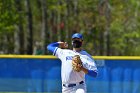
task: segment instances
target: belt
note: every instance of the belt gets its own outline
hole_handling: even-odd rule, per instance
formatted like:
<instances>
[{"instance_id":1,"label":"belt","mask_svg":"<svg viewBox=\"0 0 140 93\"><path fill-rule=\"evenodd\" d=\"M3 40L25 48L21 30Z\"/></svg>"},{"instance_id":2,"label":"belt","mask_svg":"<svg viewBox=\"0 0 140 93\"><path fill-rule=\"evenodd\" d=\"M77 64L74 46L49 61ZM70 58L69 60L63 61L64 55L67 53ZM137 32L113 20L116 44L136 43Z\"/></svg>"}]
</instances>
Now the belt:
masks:
<instances>
[{"instance_id":1,"label":"belt","mask_svg":"<svg viewBox=\"0 0 140 93\"><path fill-rule=\"evenodd\" d=\"M77 84L63 84L64 87L73 87L77 85ZM78 83L79 84L83 84L85 82L83 81L82 81Z\"/></svg>"}]
</instances>

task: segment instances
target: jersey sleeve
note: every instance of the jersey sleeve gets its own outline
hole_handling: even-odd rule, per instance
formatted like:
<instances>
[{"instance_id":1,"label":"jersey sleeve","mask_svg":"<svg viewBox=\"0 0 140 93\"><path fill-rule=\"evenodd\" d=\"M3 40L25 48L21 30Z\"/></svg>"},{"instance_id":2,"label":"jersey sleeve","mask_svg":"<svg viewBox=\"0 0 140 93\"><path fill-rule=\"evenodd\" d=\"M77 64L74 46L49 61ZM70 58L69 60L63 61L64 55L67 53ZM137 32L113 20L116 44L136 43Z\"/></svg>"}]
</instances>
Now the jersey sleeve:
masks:
<instances>
[{"instance_id":1,"label":"jersey sleeve","mask_svg":"<svg viewBox=\"0 0 140 93\"><path fill-rule=\"evenodd\" d=\"M97 68L94 60L90 59L87 59L86 63L85 61L84 63L84 67L88 69L89 70L97 71Z\"/></svg>"},{"instance_id":2,"label":"jersey sleeve","mask_svg":"<svg viewBox=\"0 0 140 93\"><path fill-rule=\"evenodd\" d=\"M53 55L59 58L60 60L62 58L64 53L63 49L57 47L54 52Z\"/></svg>"},{"instance_id":3,"label":"jersey sleeve","mask_svg":"<svg viewBox=\"0 0 140 93\"><path fill-rule=\"evenodd\" d=\"M59 59L63 58L61 57L63 54L63 49L59 48L59 43L57 42L53 43L52 43L47 46L47 49L51 52L52 52L54 56L58 57Z\"/></svg>"},{"instance_id":4,"label":"jersey sleeve","mask_svg":"<svg viewBox=\"0 0 140 93\"><path fill-rule=\"evenodd\" d=\"M97 73L97 67L95 63L95 61L92 57L92 56L87 53L86 54L85 56L84 54L83 61L83 65L86 69L96 71Z\"/></svg>"}]
</instances>

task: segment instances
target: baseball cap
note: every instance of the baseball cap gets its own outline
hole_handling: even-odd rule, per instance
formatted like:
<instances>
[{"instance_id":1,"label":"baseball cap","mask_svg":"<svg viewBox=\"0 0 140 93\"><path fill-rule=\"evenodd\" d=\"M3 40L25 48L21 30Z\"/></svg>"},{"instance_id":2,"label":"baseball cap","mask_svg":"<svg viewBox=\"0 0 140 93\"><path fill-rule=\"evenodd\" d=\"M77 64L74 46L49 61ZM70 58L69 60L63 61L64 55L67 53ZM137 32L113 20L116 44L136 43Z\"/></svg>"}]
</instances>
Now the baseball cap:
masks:
<instances>
[{"instance_id":1,"label":"baseball cap","mask_svg":"<svg viewBox=\"0 0 140 93\"><path fill-rule=\"evenodd\" d=\"M75 38L79 38L83 40L83 38L82 34L78 33L76 33L72 35L72 39Z\"/></svg>"}]
</instances>

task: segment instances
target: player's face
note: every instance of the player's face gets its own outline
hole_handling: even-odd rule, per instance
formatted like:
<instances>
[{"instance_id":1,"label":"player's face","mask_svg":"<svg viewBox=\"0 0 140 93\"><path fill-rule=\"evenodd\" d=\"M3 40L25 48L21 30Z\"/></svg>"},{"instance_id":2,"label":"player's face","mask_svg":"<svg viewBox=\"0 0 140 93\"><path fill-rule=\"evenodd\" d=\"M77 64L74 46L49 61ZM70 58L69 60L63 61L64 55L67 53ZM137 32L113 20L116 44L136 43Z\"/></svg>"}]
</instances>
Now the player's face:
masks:
<instances>
[{"instance_id":1,"label":"player's face","mask_svg":"<svg viewBox=\"0 0 140 93\"><path fill-rule=\"evenodd\" d=\"M79 38L73 38L72 41L72 46L75 48L80 48L82 45L83 40Z\"/></svg>"}]
</instances>

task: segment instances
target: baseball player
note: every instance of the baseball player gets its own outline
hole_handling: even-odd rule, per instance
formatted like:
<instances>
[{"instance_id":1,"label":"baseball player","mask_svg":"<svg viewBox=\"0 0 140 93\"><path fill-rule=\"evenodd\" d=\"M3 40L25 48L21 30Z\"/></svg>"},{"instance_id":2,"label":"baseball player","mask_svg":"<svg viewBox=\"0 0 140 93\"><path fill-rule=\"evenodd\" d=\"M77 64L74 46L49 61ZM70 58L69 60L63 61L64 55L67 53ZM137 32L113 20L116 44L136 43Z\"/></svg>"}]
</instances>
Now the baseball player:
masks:
<instances>
[{"instance_id":1,"label":"baseball player","mask_svg":"<svg viewBox=\"0 0 140 93\"><path fill-rule=\"evenodd\" d=\"M60 59L62 63L61 65L61 69L62 87L62 93L86 93L86 87L85 78L85 74L89 75L93 77L96 77L98 72L94 59L91 57L92 56L85 51L84 50L83 51L81 47L83 43L83 38L82 34L78 33L76 33L72 35L72 42L73 50L67 49L67 47L68 47L66 42L57 42L49 44L47 47L48 50L54 54L52 55L54 55Z\"/></svg>"}]
</instances>

